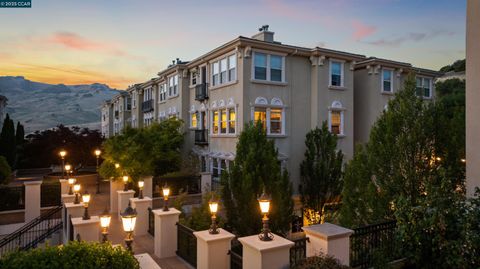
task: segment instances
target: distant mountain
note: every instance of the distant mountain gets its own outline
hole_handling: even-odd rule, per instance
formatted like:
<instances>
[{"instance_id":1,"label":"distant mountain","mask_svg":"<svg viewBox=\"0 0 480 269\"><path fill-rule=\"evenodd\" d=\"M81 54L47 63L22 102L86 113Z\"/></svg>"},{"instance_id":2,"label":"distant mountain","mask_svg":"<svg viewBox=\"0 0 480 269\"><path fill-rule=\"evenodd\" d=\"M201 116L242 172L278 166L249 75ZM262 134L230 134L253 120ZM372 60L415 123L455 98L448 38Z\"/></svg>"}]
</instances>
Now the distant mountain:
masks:
<instances>
[{"instance_id":1,"label":"distant mountain","mask_svg":"<svg viewBox=\"0 0 480 269\"><path fill-rule=\"evenodd\" d=\"M20 121L25 127L27 133L54 127L60 124L88 126L98 129L100 128L100 109L101 103L105 100L110 99L120 91L111 88L104 84L95 83L88 85L69 85L59 84L55 85L31 81L21 77L4 76L0 78L0 95L4 95L8 98L7 111L15 122Z\"/></svg>"}]
</instances>

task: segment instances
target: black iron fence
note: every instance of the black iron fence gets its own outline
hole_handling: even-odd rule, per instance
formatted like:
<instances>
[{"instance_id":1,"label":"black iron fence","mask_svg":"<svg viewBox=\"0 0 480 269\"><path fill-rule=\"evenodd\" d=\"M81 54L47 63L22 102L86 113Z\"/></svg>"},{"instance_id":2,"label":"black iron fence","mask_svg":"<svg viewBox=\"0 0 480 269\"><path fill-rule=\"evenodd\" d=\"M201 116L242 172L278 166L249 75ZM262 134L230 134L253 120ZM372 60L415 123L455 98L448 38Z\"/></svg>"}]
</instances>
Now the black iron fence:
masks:
<instances>
[{"instance_id":1,"label":"black iron fence","mask_svg":"<svg viewBox=\"0 0 480 269\"><path fill-rule=\"evenodd\" d=\"M58 230L61 230L63 225L61 216L63 207L59 206L52 209L31 221L16 231L10 234L1 240L0 241L0 256L8 252L19 250L27 250L36 246Z\"/></svg>"},{"instance_id":2,"label":"black iron fence","mask_svg":"<svg viewBox=\"0 0 480 269\"><path fill-rule=\"evenodd\" d=\"M382 255L387 255L387 258L391 261L399 258L396 240L396 220L392 221L388 221L372 225L356 228L350 238L350 265L353 267L368 268L372 266L373 258L375 254L379 254L380 250Z\"/></svg>"},{"instance_id":3,"label":"black iron fence","mask_svg":"<svg viewBox=\"0 0 480 269\"><path fill-rule=\"evenodd\" d=\"M230 257L230 268L233 269L242 269L243 265L243 249L241 243L239 242L237 237L231 241L231 249L229 253Z\"/></svg>"},{"instance_id":4,"label":"black iron fence","mask_svg":"<svg viewBox=\"0 0 480 269\"><path fill-rule=\"evenodd\" d=\"M0 187L0 211L18 210L25 209L25 188L22 184L22 186L4 186Z\"/></svg>"},{"instance_id":5,"label":"black iron fence","mask_svg":"<svg viewBox=\"0 0 480 269\"><path fill-rule=\"evenodd\" d=\"M301 238L292 239L288 239L294 242L294 246L290 248L290 265L293 266L306 259L306 245L308 241L309 243L309 238L307 237L299 237Z\"/></svg>"},{"instance_id":6,"label":"black iron fence","mask_svg":"<svg viewBox=\"0 0 480 269\"><path fill-rule=\"evenodd\" d=\"M61 185L58 183L42 183L41 186L41 195L40 193L41 201L41 207L46 207L57 206L61 205Z\"/></svg>"},{"instance_id":7,"label":"black iron fence","mask_svg":"<svg viewBox=\"0 0 480 269\"><path fill-rule=\"evenodd\" d=\"M186 192L189 194L196 194L201 193L201 176L183 176L181 177L171 177L167 178L161 177L154 177L152 181L152 186L153 190L152 191L153 197L160 197L160 195L162 188L166 183L170 189L170 195L176 196L182 192Z\"/></svg>"},{"instance_id":8,"label":"black iron fence","mask_svg":"<svg viewBox=\"0 0 480 269\"><path fill-rule=\"evenodd\" d=\"M154 215L152 210L153 209L149 207L148 210L148 233L152 235L153 237L155 234L155 230Z\"/></svg>"},{"instance_id":9,"label":"black iron fence","mask_svg":"<svg viewBox=\"0 0 480 269\"><path fill-rule=\"evenodd\" d=\"M194 230L190 228L179 223L177 223L177 249L176 254L187 262L195 268L197 264L197 240L194 234L193 235Z\"/></svg>"}]
</instances>

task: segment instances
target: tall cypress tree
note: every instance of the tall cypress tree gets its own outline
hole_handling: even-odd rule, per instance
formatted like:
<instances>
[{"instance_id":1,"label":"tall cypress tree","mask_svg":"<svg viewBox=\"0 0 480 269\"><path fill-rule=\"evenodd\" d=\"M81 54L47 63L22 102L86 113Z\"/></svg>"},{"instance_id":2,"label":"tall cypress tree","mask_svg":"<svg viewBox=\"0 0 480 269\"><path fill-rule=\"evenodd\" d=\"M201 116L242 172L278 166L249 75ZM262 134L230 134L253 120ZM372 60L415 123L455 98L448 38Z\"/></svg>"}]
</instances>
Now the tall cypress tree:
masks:
<instances>
[{"instance_id":1,"label":"tall cypress tree","mask_svg":"<svg viewBox=\"0 0 480 269\"><path fill-rule=\"evenodd\" d=\"M18 122L17 123L16 132L15 137L16 145L19 146L23 144L25 139L24 140L25 135L24 126Z\"/></svg>"},{"instance_id":2,"label":"tall cypress tree","mask_svg":"<svg viewBox=\"0 0 480 269\"><path fill-rule=\"evenodd\" d=\"M271 203L270 220L272 231L283 234L286 234L289 230L293 212L292 187L288 177L287 171L282 171L278 157L278 152L275 147L273 140L268 140L265 131L260 123L254 124L250 123L245 125L244 131L240 135L236 150L236 157L228 172L222 173L221 185L222 183L222 196L227 214L228 222L233 230L240 236L250 235L259 233L261 228L261 214L258 203L257 198L261 194L263 189L270 195L272 199Z\"/></svg>"},{"instance_id":3,"label":"tall cypress tree","mask_svg":"<svg viewBox=\"0 0 480 269\"><path fill-rule=\"evenodd\" d=\"M2 130L0 134L0 155L4 156L7 160L11 168L12 167L14 166L15 160L16 145L15 142L15 129L13 120L11 120L9 114L7 113L6 117L3 124Z\"/></svg>"}]
</instances>

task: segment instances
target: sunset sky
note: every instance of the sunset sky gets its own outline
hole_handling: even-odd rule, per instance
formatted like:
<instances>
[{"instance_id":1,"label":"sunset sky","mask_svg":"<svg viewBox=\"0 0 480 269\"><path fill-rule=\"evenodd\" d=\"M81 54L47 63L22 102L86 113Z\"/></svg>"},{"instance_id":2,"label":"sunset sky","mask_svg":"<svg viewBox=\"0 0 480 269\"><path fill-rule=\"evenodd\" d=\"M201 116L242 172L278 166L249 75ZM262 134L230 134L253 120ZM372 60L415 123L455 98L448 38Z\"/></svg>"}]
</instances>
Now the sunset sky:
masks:
<instances>
[{"instance_id":1,"label":"sunset sky","mask_svg":"<svg viewBox=\"0 0 480 269\"><path fill-rule=\"evenodd\" d=\"M64 0L32 0L32 9L0 8L0 76L6 75L23 76L31 80L53 83L80 84L97 82L121 89L131 84L145 81L153 77L175 59L190 60L240 35L248 37L256 33L261 25L269 24L276 40L286 44L310 47L321 46L328 48L412 63L416 66L435 70L465 56L465 0L294 0L290 1L264 0L211 1L185 0L170 1L148 0L136 1L130 0L102 1L84 0L80 1Z\"/></svg>"}]
</instances>

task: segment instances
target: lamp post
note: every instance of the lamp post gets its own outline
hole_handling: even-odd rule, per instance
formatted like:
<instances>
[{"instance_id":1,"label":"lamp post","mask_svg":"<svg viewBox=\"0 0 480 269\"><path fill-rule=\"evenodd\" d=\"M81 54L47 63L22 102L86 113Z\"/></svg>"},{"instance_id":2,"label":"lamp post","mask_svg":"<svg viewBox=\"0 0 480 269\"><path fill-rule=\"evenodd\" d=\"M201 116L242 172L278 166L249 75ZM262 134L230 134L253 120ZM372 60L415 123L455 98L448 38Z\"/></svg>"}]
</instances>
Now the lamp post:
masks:
<instances>
[{"instance_id":1,"label":"lamp post","mask_svg":"<svg viewBox=\"0 0 480 269\"><path fill-rule=\"evenodd\" d=\"M119 163L115 163L115 167L116 169L120 168L120 164Z\"/></svg>"},{"instance_id":2,"label":"lamp post","mask_svg":"<svg viewBox=\"0 0 480 269\"><path fill-rule=\"evenodd\" d=\"M267 195L266 196L265 189L262 194L258 199L259 204L261 212L263 215L262 222L263 226L261 234L259 234L259 239L262 241L272 241L274 236L273 235L270 231L269 226L269 220L268 215L270 207L271 198Z\"/></svg>"},{"instance_id":3,"label":"lamp post","mask_svg":"<svg viewBox=\"0 0 480 269\"><path fill-rule=\"evenodd\" d=\"M73 190L75 194L75 197L74 204L78 204L80 203L79 196L79 192L81 188L80 184L76 184L73 186Z\"/></svg>"},{"instance_id":4,"label":"lamp post","mask_svg":"<svg viewBox=\"0 0 480 269\"><path fill-rule=\"evenodd\" d=\"M139 182L138 180L139 194L139 199L143 199L144 198L143 193L144 181L140 180Z\"/></svg>"},{"instance_id":5,"label":"lamp post","mask_svg":"<svg viewBox=\"0 0 480 269\"><path fill-rule=\"evenodd\" d=\"M68 194L71 195L73 195L73 185L75 184L76 180L75 178L69 178L68 181L69 186L69 190Z\"/></svg>"},{"instance_id":6,"label":"lamp post","mask_svg":"<svg viewBox=\"0 0 480 269\"><path fill-rule=\"evenodd\" d=\"M59 153L60 156L62 161L62 179L66 178L65 177L65 173L64 169L65 163L64 165L65 157L67 154L67 152L66 151L62 149Z\"/></svg>"},{"instance_id":7,"label":"lamp post","mask_svg":"<svg viewBox=\"0 0 480 269\"><path fill-rule=\"evenodd\" d=\"M91 196L90 195L87 190L85 192L82 196L82 200L84 207L84 214L82 218L84 220L89 220L90 218L88 211L88 208Z\"/></svg>"},{"instance_id":8,"label":"lamp post","mask_svg":"<svg viewBox=\"0 0 480 269\"><path fill-rule=\"evenodd\" d=\"M108 241L108 230L110 223L111 219L111 215L109 213L107 208L106 207L104 211L100 217L100 223L102 230L102 242L104 243Z\"/></svg>"},{"instance_id":9,"label":"lamp post","mask_svg":"<svg viewBox=\"0 0 480 269\"><path fill-rule=\"evenodd\" d=\"M170 190L166 183L165 183L164 187L162 189L164 200L164 204L163 211L169 211L168 204L168 199L170 192Z\"/></svg>"},{"instance_id":10,"label":"lamp post","mask_svg":"<svg viewBox=\"0 0 480 269\"><path fill-rule=\"evenodd\" d=\"M133 237L133 232L135 227L137 214L136 209L131 208L131 202L129 201L128 205L124 212L120 214L122 219L123 228L127 235L125 239L126 246L129 251L133 253L132 247Z\"/></svg>"},{"instance_id":11,"label":"lamp post","mask_svg":"<svg viewBox=\"0 0 480 269\"><path fill-rule=\"evenodd\" d=\"M70 164L67 163L64 167L65 170L67 174L67 178L68 177L70 176L70 172L71 168L72 168Z\"/></svg>"},{"instance_id":12,"label":"lamp post","mask_svg":"<svg viewBox=\"0 0 480 269\"><path fill-rule=\"evenodd\" d=\"M219 233L216 220L216 216L218 209L218 201L213 198L213 195L209 202L209 207L211 214L211 225L209 231L210 234L217 234Z\"/></svg>"},{"instance_id":13,"label":"lamp post","mask_svg":"<svg viewBox=\"0 0 480 269\"><path fill-rule=\"evenodd\" d=\"M100 180L98 172L99 164L99 158L101 154L101 151L98 149L97 148L94 152L94 153L96 157L96 168L97 176L97 180L96 185L97 183L97 189L96 193L99 194L100 192Z\"/></svg>"},{"instance_id":14,"label":"lamp post","mask_svg":"<svg viewBox=\"0 0 480 269\"><path fill-rule=\"evenodd\" d=\"M124 191L128 191L128 183L129 177L127 176L123 176L124 187Z\"/></svg>"}]
</instances>

